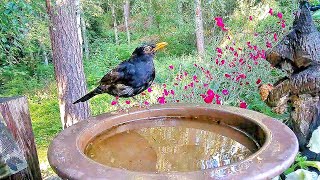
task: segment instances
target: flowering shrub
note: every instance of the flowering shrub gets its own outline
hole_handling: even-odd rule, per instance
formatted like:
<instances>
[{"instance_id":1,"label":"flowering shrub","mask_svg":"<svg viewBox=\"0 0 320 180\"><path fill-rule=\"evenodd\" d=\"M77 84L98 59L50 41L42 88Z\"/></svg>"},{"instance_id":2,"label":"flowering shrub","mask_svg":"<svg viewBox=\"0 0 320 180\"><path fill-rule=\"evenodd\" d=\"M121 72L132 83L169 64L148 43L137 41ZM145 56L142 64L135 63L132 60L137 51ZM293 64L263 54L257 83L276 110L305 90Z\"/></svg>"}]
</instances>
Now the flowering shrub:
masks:
<instances>
[{"instance_id":1,"label":"flowering shrub","mask_svg":"<svg viewBox=\"0 0 320 180\"><path fill-rule=\"evenodd\" d=\"M272 83L279 78L279 72L273 69L266 60L265 54L266 50L272 48L278 40L278 36L282 36L285 23L281 12L275 14L271 8L268 15L278 17L278 28L272 32L268 31L264 34L258 33L252 33L247 36L248 41L237 41L236 37L232 35L232 29L227 28L227 26L224 22L222 17L218 17L214 18L216 25L224 33L225 39L224 46L218 47L214 47L214 52L212 56L208 57L201 61L191 56L180 57L175 59L171 57L164 57L155 61L163 64L156 64L157 73L156 77L164 77L161 79L156 79L156 83L139 97L141 101L146 100L144 104L155 103L161 104L172 103L180 103L178 102L191 103L222 104L236 106L242 108L254 108L257 103L264 104L260 99L258 91L258 86L262 84ZM164 59L172 60L166 65L164 69L158 68L157 66L163 66ZM250 23L255 17L249 16ZM115 100L111 102L115 105Z\"/></svg>"}]
</instances>

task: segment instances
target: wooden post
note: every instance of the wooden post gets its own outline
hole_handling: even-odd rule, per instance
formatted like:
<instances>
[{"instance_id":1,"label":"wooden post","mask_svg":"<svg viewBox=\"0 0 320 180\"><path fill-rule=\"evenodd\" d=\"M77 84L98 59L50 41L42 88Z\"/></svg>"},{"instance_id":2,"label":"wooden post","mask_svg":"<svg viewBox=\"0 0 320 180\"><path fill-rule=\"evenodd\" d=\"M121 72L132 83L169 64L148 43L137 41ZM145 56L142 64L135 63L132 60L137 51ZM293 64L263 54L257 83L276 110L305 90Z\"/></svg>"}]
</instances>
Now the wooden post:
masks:
<instances>
[{"instance_id":1,"label":"wooden post","mask_svg":"<svg viewBox=\"0 0 320 180\"><path fill-rule=\"evenodd\" d=\"M32 128L30 114L29 112L27 98L25 97L13 97L11 98L0 98L0 111L7 125L8 130L12 133L13 137L24 154L25 159L27 160L28 166L27 168L23 170L16 174L10 176L8 179L17 180L23 179L32 180L37 180L42 179L39 164Z\"/></svg>"}]
</instances>

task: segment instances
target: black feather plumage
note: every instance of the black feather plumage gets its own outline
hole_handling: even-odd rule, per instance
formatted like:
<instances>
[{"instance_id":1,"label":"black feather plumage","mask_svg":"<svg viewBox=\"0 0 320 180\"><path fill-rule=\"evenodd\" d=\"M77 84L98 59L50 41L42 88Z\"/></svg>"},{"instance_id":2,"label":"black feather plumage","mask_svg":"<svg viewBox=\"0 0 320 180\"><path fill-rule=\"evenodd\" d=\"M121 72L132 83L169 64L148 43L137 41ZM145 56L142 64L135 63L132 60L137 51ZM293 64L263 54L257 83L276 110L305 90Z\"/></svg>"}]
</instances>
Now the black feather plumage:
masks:
<instances>
[{"instance_id":1,"label":"black feather plumage","mask_svg":"<svg viewBox=\"0 0 320 180\"><path fill-rule=\"evenodd\" d=\"M118 97L132 97L139 94L145 90L150 87L155 77L155 70L153 60L155 55L155 51L167 45L167 43L160 43L156 45L146 45L136 48L129 59L121 63L116 67L104 76L100 81L100 85L96 88L90 92L73 103L74 104L81 102L84 102L99 94L106 93Z\"/></svg>"}]
</instances>

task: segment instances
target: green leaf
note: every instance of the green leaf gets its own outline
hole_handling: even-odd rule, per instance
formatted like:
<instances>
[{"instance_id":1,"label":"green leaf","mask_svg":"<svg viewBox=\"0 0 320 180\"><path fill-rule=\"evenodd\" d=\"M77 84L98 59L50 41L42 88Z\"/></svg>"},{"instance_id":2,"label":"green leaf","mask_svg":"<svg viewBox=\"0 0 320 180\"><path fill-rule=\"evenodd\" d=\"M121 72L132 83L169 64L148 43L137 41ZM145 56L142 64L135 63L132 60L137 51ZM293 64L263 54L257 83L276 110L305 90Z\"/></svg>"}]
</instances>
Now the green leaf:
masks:
<instances>
[{"instance_id":1,"label":"green leaf","mask_svg":"<svg viewBox=\"0 0 320 180\"><path fill-rule=\"evenodd\" d=\"M317 10L313 15L313 19L318 20L320 19L320 10Z\"/></svg>"}]
</instances>

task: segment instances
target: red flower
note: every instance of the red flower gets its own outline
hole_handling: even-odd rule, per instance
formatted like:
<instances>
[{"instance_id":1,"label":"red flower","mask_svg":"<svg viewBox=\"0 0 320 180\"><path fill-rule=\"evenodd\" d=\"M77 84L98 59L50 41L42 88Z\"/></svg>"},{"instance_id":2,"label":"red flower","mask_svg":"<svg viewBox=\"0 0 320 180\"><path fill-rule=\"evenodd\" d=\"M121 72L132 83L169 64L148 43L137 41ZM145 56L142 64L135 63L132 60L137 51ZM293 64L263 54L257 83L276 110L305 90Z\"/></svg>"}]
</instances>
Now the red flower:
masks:
<instances>
[{"instance_id":1,"label":"red flower","mask_svg":"<svg viewBox=\"0 0 320 180\"><path fill-rule=\"evenodd\" d=\"M283 18L283 14L280 12L279 11L277 15L279 19L282 19Z\"/></svg>"},{"instance_id":2,"label":"red flower","mask_svg":"<svg viewBox=\"0 0 320 180\"><path fill-rule=\"evenodd\" d=\"M221 61L220 65L224 65L225 64L225 60L221 60Z\"/></svg>"},{"instance_id":3,"label":"red flower","mask_svg":"<svg viewBox=\"0 0 320 180\"><path fill-rule=\"evenodd\" d=\"M207 92L207 95L210 96L214 96L215 94L213 90L209 89Z\"/></svg>"},{"instance_id":4,"label":"red flower","mask_svg":"<svg viewBox=\"0 0 320 180\"><path fill-rule=\"evenodd\" d=\"M160 97L159 96L158 101L160 104L165 104L166 103L165 98L166 97Z\"/></svg>"},{"instance_id":5,"label":"red flower","mask_svg":"<svg viewBox=\"0 0 320 180\"><path fill-rule=\"evenodd\" d=\"M163 88L166 88L167 85L165 84L163 84Z\"/></svg>"},{"instance_id":6,"label":"red flower","mask_svg":"<svg viewBox=\"0 0 320 180\"><path fill-rule=\"evenodd\" d=\"M130 100L126 100L125 102L126 104L130 104Z\"/></svg>"},{"instance_id":7,"label":"red flower","mask_svg":"<svg viewBox=\"0 0 320 180\"><path fill-rule=\"evenodd\" d=\"M167 89L164 89L164 95L167 96L169 95L169 91L168 93Z\"/></svg>"},{"instance_id":8,"label":"red flower","mask_svg":"<svg viewBox=\"0 0 320 180\"><path fill-rule=\"evenodd\" d=\"M217 47L216 50L219 54L223 54L222 49Z\"/></svg>"},{"instance_id":9,"label":"red flower","mask_svg":"<svg viewBox=\"0 0 320 180\"><path fill-rule=\"evenodd\" d=\"M172 90L169 92L173 95L175 95L175 91L173 90Z\"/></svg>"},{"instance_id":10,"label":"red flower","mask_svg":"<svg viewBox=\"0 0 320 180\"><path fill-rule=\"evenodd\" d=\"M223 31L227 31L226 27L225 29L225 23L224 25L222 17L217 17L215 18L216 24L216 25L222 29Z\"/></svg>"},{"instance_id":11,"label":"red flower","mask_svg":"<svg viewBox=\"0 0 320 180\"><path fill-rule=\"evenodd\" d=\"M214 96L208 96L204 98L204 100L207 104L212 103L212 102L214 98Z\"/></svg>"},{"instance_id":12,"label":"red flower","mask_svg":"<svg viewBox=\"0 0 320 180\"><path fill-rule=\"evenodd\" d=\"M278 41L277 34L278 33L274 33L274 41Z\"/></svg>"},{"instance_id":13,"label":"red flower","mask_svg":"<svg viewBox=\"0 0 320 180\"><path fill-rule=\"evenodd\" d=\"M253 17L251 16L249 16L249 20L252 21L253 19Z\"/></svg>"},{"instance_id":14,"label":"red flower","mask_svg":"<svg viewBox=\"0 0 320 180\"><path fill-rule=\"evenodd\" d=\"M223 89L222 92L223 95L228 95L229 93L230 92L226 89Z\"/></svg>"},{"instance_id":15,"label":"red flower","mask_svg":"<svg viewBox=\"0 0 320 180\"><path fill-rule=\"evenodd\" d=\"M266 43L266 47L268 48L272 48L272 44L268 41Z\"/></svg>"},{"instance_id":16,"label":"red flower","mask_svg":"<svg viewBox=\"0 0 320 180\"><path fill-rule=\"evenodd\" d=\"M259 77L258 80L257 79L256 84L260 84L261 83L261 79Z\"/></svg>"},{"instance_id":17,"label":"red flower","mask_svg":"<svg viewBox=\"0 0 320 180\"><path fill-rule=\"evenodd\" d=\"M147 90L149 93L153 91L151 87L150 86Z\"/></svg>"},{"instance_id":18,"label":"red flower","mask_svg":"<svg viewBox=\"0 0 320 180\"><path fill-rule=\"evenodd\" d=\"M112 106L116 105L117 103L118 102L113 100L111 103Z\"/></svg>"},{"instance_id":19,"label":"red flower","mask_svg":"<svg viewBox=\"0 0 320 180\"><path fill-rule=\"evenodd\" d=\"M274 9L270 8L268 13L271 15L273 15L273 10Z\"/></svg>"},{"instance_id":20,"label":"red flower","mask_svg":"<svg viewBox=\"0 0 320 180\"><path fill-rule=\"evenodd\" d=\"M150 103L147 101L145 101L144 104L148 106Z\"/></svg>"},{"instance_id":21,"label":"red flower","mask_svg":"<svg viewBox=\"0 0 320 180\"><path fill-rule=\"evenodd\" d=\"M174 69L174 66L172 65L169 66L170 69Z\"/></svg>"},{"instance_id":22,"label":"red flower","mask_svg":"<svg viewBox=\"0 0 320 180\"><path fill-rule=\"evenodd\" d=\"M285 28L286 26L285 22L282 22L281 25L282 28Z\"/></svg>"},{"instance_id":23,"label":"red flower","mask_svg":"<svg viewBox=\"0 0 320 180\"><path fill-rule=\"evenodd\" d=\"M247 103L243 101L241 101L239 107L242 108L246 109L247 107Z\"/></svg>"},{"instance_id":24,"label":"red flower","mask_svg":"<svg viewBox=\"0 0 320 180\"><path fill-rule=\"evenodd\" d=\"M231 78L231 75L227 74L225 74L226 79L227 78Z\"/></svg>"}]
</instances>

